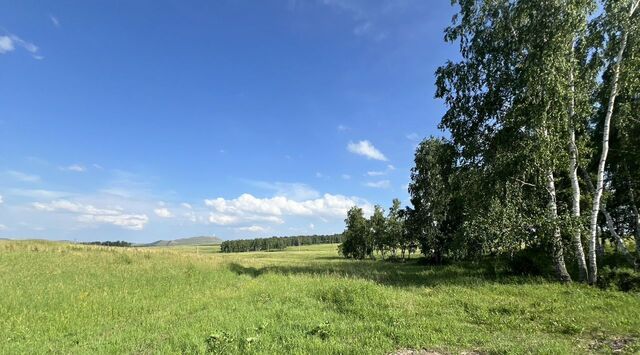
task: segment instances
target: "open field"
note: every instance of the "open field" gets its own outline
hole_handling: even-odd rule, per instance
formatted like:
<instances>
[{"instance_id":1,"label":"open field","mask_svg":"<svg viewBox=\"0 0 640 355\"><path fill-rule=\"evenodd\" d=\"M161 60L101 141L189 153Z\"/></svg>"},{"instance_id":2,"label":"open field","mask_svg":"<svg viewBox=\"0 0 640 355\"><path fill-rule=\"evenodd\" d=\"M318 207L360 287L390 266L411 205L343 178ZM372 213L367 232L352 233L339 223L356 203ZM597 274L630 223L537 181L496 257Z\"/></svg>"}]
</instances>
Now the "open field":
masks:
<instances>
[{"instance_id":1,"label":"open field","mask_svg":"<svg viewBox=\"0 0 640 355\"><path fill-rule=\"evenodd\" d=\"M483 269L470 266L426 266L415 263L399 264L376 261L350 261L338 257L335 245L310 246L269 253L220 254L212 247L193 247L125 249L43 242L0 241L0 353L300 353L385 354L401 349L428 349L446 352L476 351L483 353L561 353L610 352L619 349L629 353L640 351L640 297L636 294L606 291L575 284L566 286L534 278L485 277Z\"/></svg>"}]
</instances>

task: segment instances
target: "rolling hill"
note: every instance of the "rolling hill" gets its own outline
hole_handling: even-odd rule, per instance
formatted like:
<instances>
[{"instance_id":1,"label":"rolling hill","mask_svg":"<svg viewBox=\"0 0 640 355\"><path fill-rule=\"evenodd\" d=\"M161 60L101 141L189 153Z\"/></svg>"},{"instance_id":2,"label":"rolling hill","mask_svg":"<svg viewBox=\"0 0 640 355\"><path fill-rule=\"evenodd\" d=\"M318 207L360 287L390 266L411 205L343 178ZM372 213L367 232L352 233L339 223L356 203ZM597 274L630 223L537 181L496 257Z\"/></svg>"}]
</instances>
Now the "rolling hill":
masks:
<instances>
[{"instance_id":1,"label":"rolling hill","mask_svg":"<svg viewBox=\"0 0 640 355\"><path fill-rule=\"evenodd\" d=\"M184 238L172 240L159 240L151 243L145 244L141 244L140 246L152 247L159 246L170 246L207 245L216 245L221 244L223 240L217 237L213 236L198 236L196 237Z\"/></svg>"}]
</instances>

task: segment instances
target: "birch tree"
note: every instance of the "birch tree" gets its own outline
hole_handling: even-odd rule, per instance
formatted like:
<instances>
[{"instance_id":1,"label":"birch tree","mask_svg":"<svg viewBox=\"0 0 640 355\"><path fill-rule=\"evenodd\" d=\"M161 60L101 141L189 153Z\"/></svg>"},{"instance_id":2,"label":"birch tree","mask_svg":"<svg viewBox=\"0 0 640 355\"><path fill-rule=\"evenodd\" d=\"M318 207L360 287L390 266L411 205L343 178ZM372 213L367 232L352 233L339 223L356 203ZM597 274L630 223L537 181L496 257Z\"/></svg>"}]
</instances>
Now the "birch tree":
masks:
<instances>
[{"instance_id":1,"label":"birch tree","mask_svg":"<svg viewBox=\"0 0 640 355\"><path fill-rule=\"evenodd\" d=\"M589 283L594 284L597 280L597 255L596 240L598 216L600 209L604 186L605 168L609 151L609 143L611 124L619 88L620 73L625 51L630 34L637 25L636 11L640 4L640 0L605 1L605 11L601 20L609 49L616 48L615 57L608 63L611 71L610 90L603 123L601 151L596 173L596 181L590 220L589 259Z\"/></svg>"}]
</instances>

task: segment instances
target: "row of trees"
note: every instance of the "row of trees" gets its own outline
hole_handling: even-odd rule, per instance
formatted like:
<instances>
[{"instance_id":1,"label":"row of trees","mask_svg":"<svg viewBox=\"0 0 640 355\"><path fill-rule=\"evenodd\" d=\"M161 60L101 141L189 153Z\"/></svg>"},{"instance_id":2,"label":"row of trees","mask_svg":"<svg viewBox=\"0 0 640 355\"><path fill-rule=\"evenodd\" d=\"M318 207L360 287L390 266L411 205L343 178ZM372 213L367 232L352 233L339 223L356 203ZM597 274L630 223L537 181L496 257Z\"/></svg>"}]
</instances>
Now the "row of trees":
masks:
<instances>
[{"instance_id":1,"label":"row of trees","mask_svg":"<svg viewBox=\"0 0 640 355\"><path fill-rule=\"evenodd\" d=\"M316 235L294 236L281 237L259 238L253 239L231 240L225 241L221 243L221 252L227 253L238 252L261 251L281 250L291 246L296 246L320 244L342 243L342 234L335 234L333 235Z\"/></svg>"},{"instance_id":2,"label":"row of trees","mask_svg":"<svg viewBox=\"0 0 640 355\"><path fill-rule=\"evenodd\" d=\"M91 242L85 242L81 244L92 245L96 245L114 247L131 247L132 243L124 241L95 241Z\"/></svg>"},{"instance_id":3,"label":"row of trees","mask_svg":"<svg viewBox=\"0 0 640 355\"><path fill-rule=\"evenodd\" d=\"M439 126L450 134L450 139L430 138L422 142L416 152L410 187L412 223L407 223L422 246L422 252L435 258L464 258L492 255L510 255L526 247L541 247L549 252L559 281L572 281L566 263L574 263L579 281L596 282L598 275L598 252L602 238L609 238L631 263L640 257L640 217L638 213L640 175L640 0L603 0L599 4L591 0L458 0L461 9L445 32L445 40L460 45L460 60L446 62L436 73L436 97L443 99L448 107ZM626 249L625 236L635 236L635 251ZM348 215L346 236L353 236L351 219ZM361 241L368 252L370 241Z\"/></svg>"},{"instance_id":4,"label":"row of trees","mask_svg":"<svg viewBox=\"0 0 640 355\"><path fill-rule=\"evenodd\" d=\"M365 218L363 210L355 205L348 211L346 221L346 229L343 234L344 242L340 245L339 250L342 255L349 258L362 259L369 257L373 259L375 251L379 253L383 259L389 257L405 259L417 250L416 234L409 232L409 226L413 221L414 215L409 207L401 209L401 202L395 198L386 216L381 206L376 205L370 218Z\"/></svg>"}]
</instances>

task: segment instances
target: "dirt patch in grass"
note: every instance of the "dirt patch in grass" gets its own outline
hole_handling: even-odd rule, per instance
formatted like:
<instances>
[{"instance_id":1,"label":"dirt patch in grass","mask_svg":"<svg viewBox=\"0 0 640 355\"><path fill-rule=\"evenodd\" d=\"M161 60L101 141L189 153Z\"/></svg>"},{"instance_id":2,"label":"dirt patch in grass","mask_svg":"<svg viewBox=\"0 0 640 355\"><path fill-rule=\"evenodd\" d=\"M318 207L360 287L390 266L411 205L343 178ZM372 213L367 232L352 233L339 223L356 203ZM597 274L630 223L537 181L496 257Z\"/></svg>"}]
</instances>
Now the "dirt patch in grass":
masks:
<instances>
[{"instance_id":1,"label":"dirt patch in grass","mask_svg":"<svg viewBox=\"0 0 640 355\"><path fill-rule=\"evenodd\" d=\"M638 346L637 339L633 337L626 337L618 336L620 337L604 338L598 338L593 340L590 344L590 349L596 351L600 351L604 350L609 351L615 353L625 353L638 350Z\"/></svg>"},{"instance_id":2,"label":"dirt patch in grass","mask_svg":"<svg viewBox=\"0 0 640 355\"><path fill-rule=\"evenodd\" d=\"M419 349L400 349L388 354L391 355L447 355L452 353L437 350ZM456 352L456 354L467 355L480 355L484 353L473 350L472 351L468 351Z\"/></svg>"}]
</instances>

